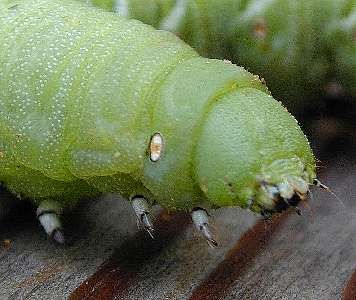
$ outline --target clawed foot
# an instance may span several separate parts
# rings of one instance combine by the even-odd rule
[[[55,241],[60,244],[64,244],[65,240],[62,228],[61,220],[60,219],[61,209],[56,202],[50,201],[43,201],[37,209],[37,217],[40,223],[49,237]]]

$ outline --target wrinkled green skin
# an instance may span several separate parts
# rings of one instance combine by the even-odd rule
[[[113,14],[72,1],[27,0],[0,4],[0,179],[10,191],[40,204],[53,199],[63,207],[73,206],[79,199],[92,197],[101,193],[112,192],[128,197],[139,194],[167,208],[187,210],[199,205],[206,207],[235,206],[248,207],[257,213],[266,208],[273,210],[274,201],[263,192],[262,185],[292,184],[301,179],[310,184],[315,177],[315,161],[308,142],[296,121],[279,102],[275,101],[257,77],[229,62],[202,58],[191,48],[170,33],[156,30],[135,20],[128,20]],[[148,151],[151,135],[160,131],[164,140],[164,149],[161,159],[155,163],[150,160]]]
[[[236,0],[125,0],[128,6],[126,16],[140,20],[155,27],[169,30],[175,33],[204,56],[229,59],[234,62],[245,66],[248,70],[265,78],[270,89],[276,97],[292,109],[300,109],[303,105],[318,104],[316,100],[328,95],[356,97],[356,0],[348,0]],[[167,21],[177,2],[182,6],[187,3],[182,17],[172,26],[167,26]],[[105,9],[120,11],[116,6],[117,0],[91,0]]]

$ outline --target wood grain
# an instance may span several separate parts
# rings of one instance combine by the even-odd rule
[[[224,286],[213,285],[204,290],[221,299],[341,299],[347,283],[356,268],[356,186],[356,165],[346,157],[335,161],[334,165],[327,166],[328,172],[324,174],[323,181],[332,187],[345,204],[346,209],[331,195],[323,191],[314,190],[314,199],[309,203],[313,210],[313,217],[306,210],[302,217],[292,214],[276,227],[272,235],[265,236],[262,241],[258,241],[265,228],[259,228],[255,234],[255,240],[247,241],[245,247],[240,247],[243,237],[256,221],[256,217],[247,212],[237,209],[222,209],[214,212],[214,227],[219,236],[220,247],[211,250],[199,236],[186,218],[167,220],[162,231],[163,241],[149,241],[144,232],[138,233],[135,220],[129,204],[118,197],[110,195],[93,202],[87,202],[66,216],[65,223],[68,245],[61,247],[49,242],[33,216],[33,208],[26,205],[0,222],[0,299],[66,299],[82,290],[84,285],[95,297],[90,299],[188,299],[199,294],[212,276],[227,271],[231,271]],[[127,285],[122,293],[118,290],[106,296],[100,292],[117,280],[117,274],[110,279],[110,273],[119,272]],[[239,263],[232,266],[224,266],[230,257],[235,257]],[[98,274],[104,277],[101,281],[89,281]],[[247,256],[248,266],[243,266],[243,254]],[[249,231],[250,238],[254,236],[253,231]]]

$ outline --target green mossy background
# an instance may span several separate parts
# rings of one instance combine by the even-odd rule
[[[127,0],[125,9],[117,4],[121,1],[105,0],[93,0],[92,3],[103,8],[123,14],[127,17],[140,20],[157,28],[169,30],[175,33],[195,49],[203,56],[230,60],[235,63],[245,67],[251,72],[264,78],[274,97],[286,104],[294,113],[322,105],[325,97],[356,98],[356,0],[256,0],[177,0]]]

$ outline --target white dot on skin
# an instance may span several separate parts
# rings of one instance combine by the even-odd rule
[[[163,150],[163,138],[161,134],[159,133],[155,133],[152,137],[150,143],[150,157],[151,161],[155,162],[159,160],[162,154]]]

